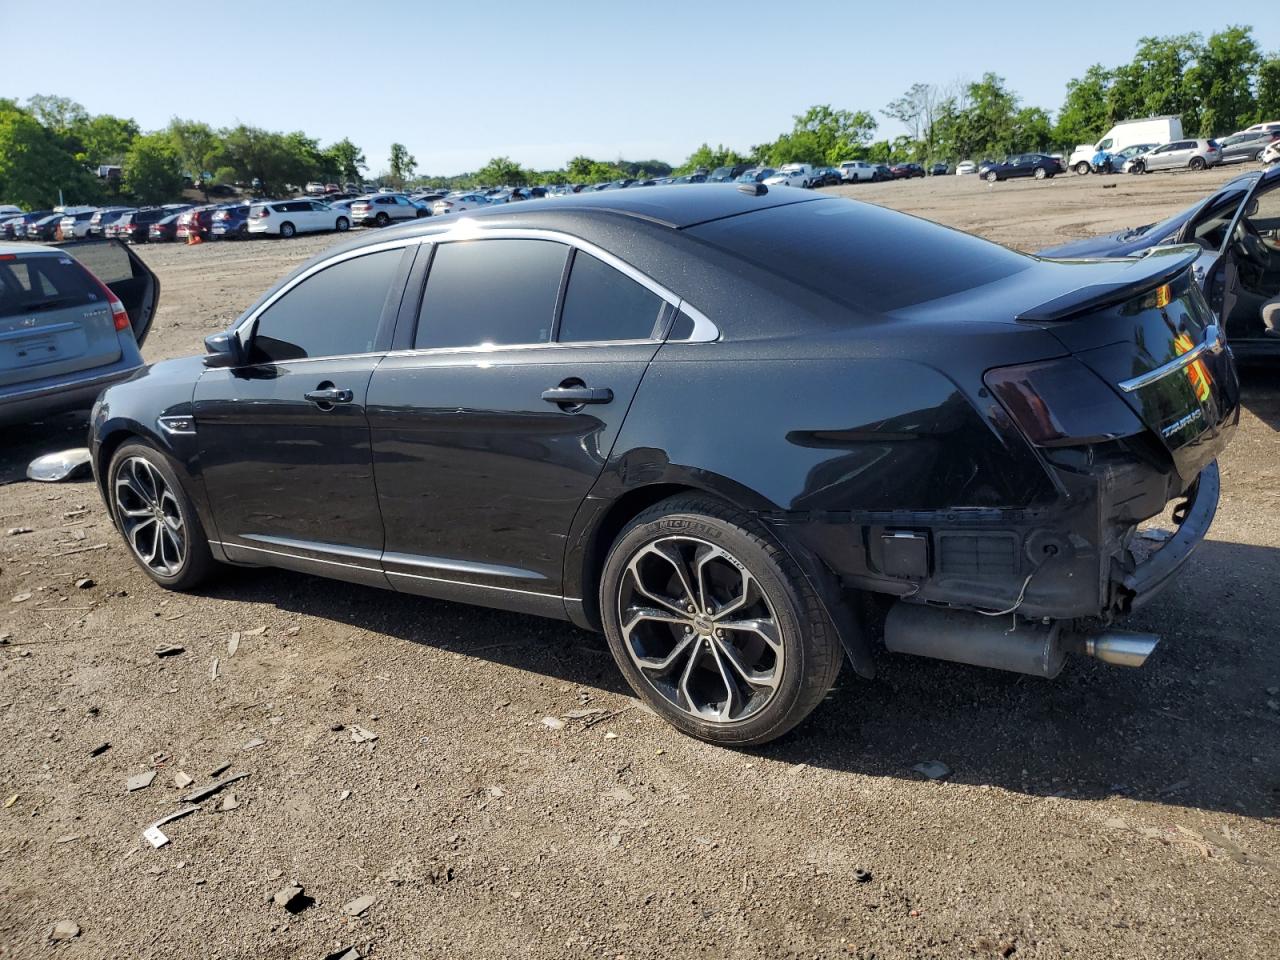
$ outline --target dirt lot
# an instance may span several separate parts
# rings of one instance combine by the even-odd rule
[[[1261,957],[1280,956],[1280,612],[1274,603],[1280,572],[1279,380],[1269,371],[1249,372],[1242,426],[1223,464],[1224,501],[1208,541],[1161,603],[1134,622],[1168,638],[1141,672],[1075,660],[1056,682],[884,654],[874,683],[845,672],[828,701],[791,737],[758,752],[719,750],[684,737],[640,708],[621,683],[602,639],[561,624],[268,571],[231,571],[206,594],[163,593],[130,562],[89,482],[45,487],[22,479],[32,455],[82,443],[82,417],[0,433],[0,728],[0,955],[16,957],[321,958],[353,946],[371,957]],[[1159,218],[1200,197],[1228,175],[1214,173],[987,185],[970,176],[842,189],[1024,248]],[[192,352],[294,264],[332,241],[317,239],[141,249],[163,280],[162,306],[146,352],[152,360]],[[153,850],[140,833],[226,762],[247,777],[163,829],[173,842]],[[270,899],[293,882],[314,902],[295,916]],[[950,780],[926,782],[911,766],[926,759],[946,762]],[[60,920],[78,924],[79,937],[54,945],[49,933]],[[154,783],[126,793],[130,776],[155,769]],[[374,903],[357,918],[343,908],[366,894]],[[154,649],[175,643],[186,651],[162,660]],[[356,724],[378,738],[357,743]]]

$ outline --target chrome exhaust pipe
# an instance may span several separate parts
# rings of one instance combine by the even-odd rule
[[[1099,635],[1084,638],[1084,652],[1090,656],[1112,665],[1136,668],[1142,667],[1161,639],[1158,635],[1116,630],[1111,630]]]

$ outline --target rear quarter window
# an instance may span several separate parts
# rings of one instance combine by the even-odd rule
[[[688,233],[771,273],[854,308],[885,313],[954,294],[1005,278],[1030,267],[1034,260],[993,243],[956,230],[870,204],[832,199],[796,203],[715,221],[688,229]]]

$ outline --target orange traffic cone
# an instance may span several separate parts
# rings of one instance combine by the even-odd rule
[[[197,245],[203,243],[198,231],[190,231],[187,240],[187,245]]]

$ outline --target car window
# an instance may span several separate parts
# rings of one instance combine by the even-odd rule
[[[84,270],[68,256],[58,255],[38,255],[13,259],[0,259],[0,318],[7,318],[34,311],[104,303],[106,297],[103,291]]]
[[[645,287],[589,254],[579,251],[575,254],[562,310],[558,338],[559,342],[573,342],[647,339],[651,337],[664,301]]]
[[[403,252],[398,249],[373,253],[339,262],[303,280],[268,307],[258,318],[253,337],[253,354],[255,362],[275,362],[296,359],[369,353],[374,349],[377,331]]]
[[[514,239],[492,239],[438,244],[434,253],[420,309],[414,347],[421,349],[550,342],[556,303],[569,247],[553,241]]]
[[[1248,223],[1274,251],[1280,250],[1280,189],[1273,187],[1257,194],[1250,202],[1245,214]]]

